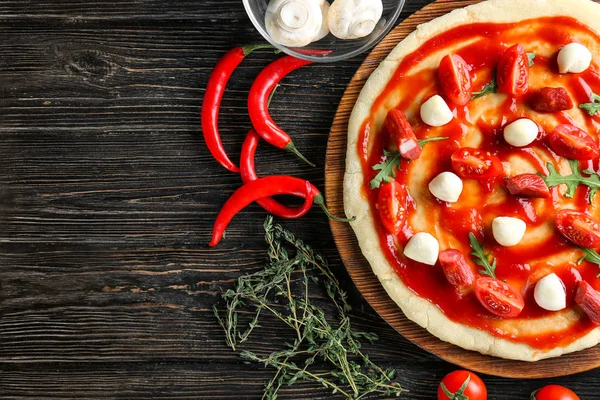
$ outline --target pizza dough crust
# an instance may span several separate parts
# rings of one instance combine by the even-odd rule
[[[369,117],[371,106],[384,89],[403,58],[417,49],[426,40],[449,29],[466,24],[478,22],[507,23],[548,16],[570,16],[588,26],[600,31],[600,5],[588,0],[487,0],[452,12],[420,26],[396,46],[388,56],[371,75],[361,91],[350,118],[348,128],[348,143],[344,184],[344,206],[347,217],[357,217],[352,225],[362,251],[387,293],[398,305],[406,316],[440,339],[469,350],[503,358],[526,361],[535,361],[577,351],[594,346],[600,342],[600,327],[565,347],[558,347],[544,352],[522,343],[518,343],[494,336],[485,331],[457,323],[447,318],[438,307],[407,288],[395,272],[382,251],[368,200],[360,193],[363,186],[363,172],[357,146],[361,126],[364,120]],[[557,314],[557,319],[568,319],[568,313]],[[561,321],[552,321],[553,325]]]

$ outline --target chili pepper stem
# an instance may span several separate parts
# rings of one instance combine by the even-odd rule
[[[315,196],[313,200],[313,204],[320,206],[327,216],[329,218],[334,221],[339,222],[352,222],[356,220],[356,216],[349,219],[345,218],[340,218],[335,216],[331,214],[326,205],[324,196],[320,193]]]
[[[273,48],[273,46],[269,44],[254,44],[250,45],[247,45],[242,47],[242,49],[244,56],[247,56],[255,50],[262,49],[269,49]]]
[[[290,141],[283,149],[294,154],[301,160],[305,162],[312,167],[315,167],[315,164],[314,164],[307,159],[298,151],[293,142]]]

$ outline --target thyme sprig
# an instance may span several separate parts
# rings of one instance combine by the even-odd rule
[[[281,349],[264,356],[248,350],[241,351],[240,356],[244,359],[275,368],[275,375],[265,386],[263,399],[276,400],[281,387],[293,384],[301,380],[316,382],[348,399],[361,399],[371,395],[383,396],[400,395],[404,390],[395,380],[396,371],[392,368],[384,369],[373,363],[361,349],[363,341],[373,342],[378,339],[375,334],[353,329],[347,313],[351,309],[346,295],[324,259],[309,246],[279,225],[273,224],[273,219],[270,215],[264,223],[265,237],[268,247],[268,259],[264,269],[238,278],[234,287],[221,294],[226,310],[220,311],[216,304],[213,310],[224,331],[227,345],[234,350],[247,341],[254,330],[260,327],[259,321],[262,313],[271,313],[293,332],[294,340]],[[309,296],[313,283],[320,282],[324,288],[328,299],[334,305],[336,312],[335,319],[327,315],[325,310],[313,303]],[[252,309],[252,316],[246,327],[242,328],[242,319]],[[323,365],[329,366],[324,373]]]
[[[577,188],[580,184],[590,187],[589,200],[591,204],[594,196],[600,188],[600,176],[594,171],[587,169],[582,172],[590,176],[583,176],[579,168],[579,162],[576,160],[569,160],[569,164],[572,171],[570,175],[562,176],[551,162],[547,163],[547,168],[549,172],[548,176],[545,176],[540,173],[537,174],[542,177],[542,178],[548,187],[551,187],[563,184],[567,185],[567,191],[565,195],[568,198],[572,198],[574,195]]]
[[[475,263],[484,268],[478,271],[480,274],[489,276],[493,278],[496,278],[495,272],[497,259],[493,258],[490,264],[490,260],[491,252],[486,253],[483,244],[478,241],[475,236],[471,231],[469,237],[470,245],[473,251],[470,253]]]

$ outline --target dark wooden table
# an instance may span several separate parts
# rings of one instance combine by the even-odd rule
[[[212,159],[201,138],[198,115],[207,78],[216,60],[231,47],[261,40],[247,18],[240,0],[35,0],[0,0],[0,399],[151,399],[258,399],[272,370],[244,363],[224,345],[222,332],[211,311],[220,289],[229,287],[238,275],[260,268],[265,252],[261,226],[266,213],[253,205],[234,220],[223,243],[215,249],[207,246],[213,220],[224,201],[240,184],[238,177],[225,171]],[[305,167],[283,152],[262,146],[257,159],[259,173],[285,172],[308,178],[322,188],[325,146],[331,121],[345,87],[365,56],[335,65],[318,65],[295,72],[278,91],[272,107],[276,120],[292,134],[300,149],[319,165],[315,168]],[[353,321],[358,327],[376,332],[381,339],[366,349],[375,361],[396,368],[402,384],[410,390],[407,399],[434,399],[438,380],[455,368],[403,339],[374,313],[353,286],[341,264],[324,214],[316,209],[303,219],[284,223],[327,257],[354,304]],[[262,50],[246,61],[232,79],[222,107],[221,129],[227,149],[236,158],[249,125],[245,97],[253,77],[276,55]],[[484,376],[492,399],[527,399],[530,391],[550,381],[517,381]],[[552,381],[572,386],[584,399],[598,399],[600,372],[591,372]],[[283,344],[290,333],[268,318],[261,338],[250,345],[266,350]],[[315,385],[303,384],[282,391],[282,399],[329,399],[331,394]],[[430,1],[409,1],[403,19]]]

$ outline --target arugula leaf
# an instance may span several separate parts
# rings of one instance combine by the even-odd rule
[[[592,93],[592,99],[593,101],[589,103],[584,103],[579,105],[579,109],[580,108],[584,110],[587,111],[590,116],[593,116],[600,111],[600,96],[594,93]]]
[[[496,278],[495,272],[496,266],[496,259],[492,257],[492,261],[490,265],[490,260],[491,252],[485,253],[484,247],[476,238],[474,234],[470,231],[469,236],[470,245],[473,251],[470,253],[475,263],[484,268],[477,271],[483,275],[487,275],[493,278]]]
[[[498,85],[496,79],[496,73],[494,70],[494,76],[492,79],[492,81],[484,85],[483,89],[479,92],[473,92],[473,97],[472,95],[471,100],[473,100],[484,96],[491,93],[496,93],[498,88]]]
[[[573,197],[577,188],[580,184],[588,186],[591,190],[589,196],[589,202],[592,203],[594,196],[600,187],[600,176],[595,172],[591,170],[585,170],[582,172],[591,176],[586,177],[582,175],[579,169],[579,162],[576,160],[568,160],[572,171],[572,175],[563,176],[559,174],[553,164],[547,162],[547,166],[549,173],[548,177],[538,173],[542,178],[548,187],[556,186],[564,183],[567,187],[566,197],[571,198]]]
[[[535,63],[534,61],[536,57],[536,53],[534,52],[528,52],[526,53],[529,61],[529,67],[532,67]]]
[[[384,154],[387,158],[385,161],[372,167],[373,171],[374,169],[380,172],[371,180],[370,185],[371,189],[379,188],[382,182],[388,183],[392,181],[396,176],[396,169],[400,168],[401,155],[396,152],[389,152],[384,150]]]
[[[581,264],[584,260],[593,263],[598,264],[600,267],[600,254],[597,253],[594,249],[588,248],[580,247],[580,249],[584,254],[584,255],[578,262],[578,264]],[[596,275],[598,276],[596,277],[600,277],[600,273]]]
[[[402,159],[401,155],[397,152],[389,152],[384,149],[384,154],[387,158],[385,161],[372,167],[373,170],[380,171],[370,183],[371,189],[379,188],[382,182],[389,183],[396,177],[396,170],[400,168],[400,163]],[[447,137],[434,137],[421,140],[417,140],[421,149],[428,143],[450,139]]]
[[[434,138],[429,138],[421,140],[418,140],[419,145],[422,150],[424,146],[424,145],[428,143],[445,140],[449,139],[449,137],[432,137]]]

